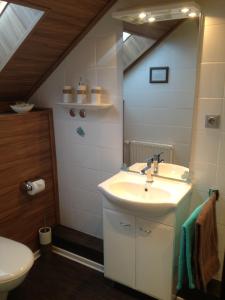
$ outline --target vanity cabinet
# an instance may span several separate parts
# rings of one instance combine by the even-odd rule
[[[148,221],[140,218],[136,218],[135,250],[135,288],[144,293],[160,299],[168,299],[168,295],[172,295],[172,274],[173,254],[173,250],[174,232],[173,228],[165,225]]]
[[[104,273],[105,277],[125,285],[160,300],[172,300],[176,291],[178,262],[180,243],[181,226],[188,217],[192,187],[189,183],[154,177],[154,182],[146,187],[146,177],[135,173],[121,171],[98,186],[102,194],[103,206],[103,225],[104,247]]]
[[[106,277],[158,299],[167,300],[171,300],[172,291],[173,271],[174,235],[174,231],[173,227],[154,222],[129,214],[104,208],[103,217],[104,239],[104,256],[105,270],[104,272]]]
[[[110,210],[105,209],[103,217],[104,227],[104,252],[106,255],[104,261],[105,276],[111,279],[119,282],[125,285],[133,288],[135,285],[135,217]]]

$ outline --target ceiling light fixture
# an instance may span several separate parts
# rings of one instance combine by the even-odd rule
[[[157,19],[155,17],[151,17],[147,20],[151,23],[153,22]]]
[[[2,14],[8,3],[4,1],[0,1],[0,16]]]
[[[185,7],[181,9],[181,12],[185,14],[189,12],[191,10],[189,8]]]
[[[146,13],[145,12],[141,12],[139,15],[140,20],[141,19],[144,19],[146,17]]]
[[[138,25],[146,23],[150,23],[155,21],[159,22],[164,21],[175,20],[198,17],[201,15],[201,8],[195,1],[183,2],[176,0],[176,3],[170,3],[162,5],[147,6],[143,7],[138,6],[135,8],[113,12],[113,17],[121,21],[126,22],[133,24],[138,24]]]
[[[192,12],[187,15],[192,18],[193,18],[197,16],[197,13],[196,12]]]

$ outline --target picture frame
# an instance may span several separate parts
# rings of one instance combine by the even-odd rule
[[[168,83],[169,79],[169,67],[167,66],[163,67],[150,67],[150,75],[149,82],[152,83]]]

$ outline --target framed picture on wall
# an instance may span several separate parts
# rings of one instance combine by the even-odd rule
[[[151,67],[150,70],[150,83],[168,83],[169,79],[169,68],[168,66],[166,67]]]

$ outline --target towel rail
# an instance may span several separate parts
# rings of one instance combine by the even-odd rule
[[[209,196],[212,196],[214,192],[217,202],[218,200],[220,195],[219,194],[219,190],[213,189],[209,189]]]

